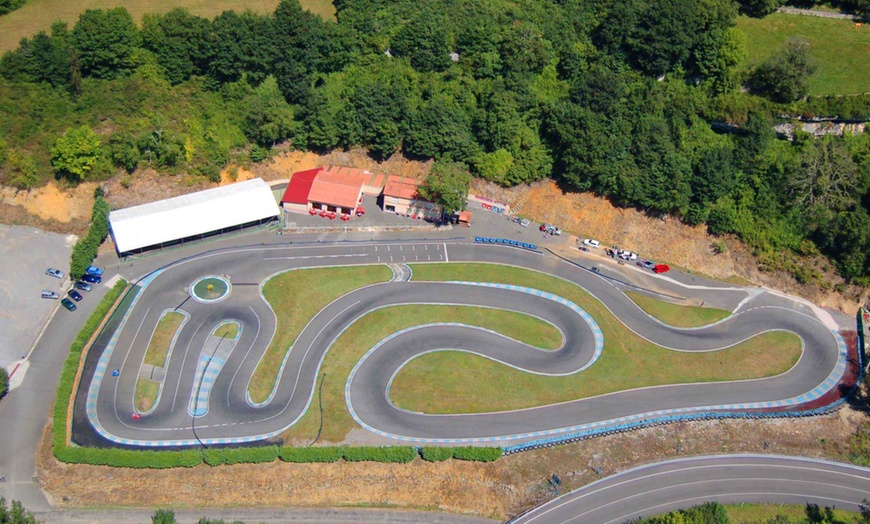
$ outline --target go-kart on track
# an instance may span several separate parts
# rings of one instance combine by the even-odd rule
[[[78,414],[76,424],[90,423],[102,437],[118,444],[136,447],[158,447],[251,442],[275,436],[299,420],[311,403],[320,365],[330,346],[348,326],[376,308],[406,304],[450,304],[502,308],[536,316],[554,324],[564,334],[564,347],[550,353],[531,347],[486,330],[458,325],[429,325],[390,335],[358,362],[345,387],[348,407],[359,425],[382,436],[418,443],[464,442],[508,445],[667,414],[799,406],[833,389],[846,367],[846,350],[842,339],[823,324],[809,308],[790,299],[754,289],[712,285],[690,291],[711,302],[729,304],[735,315],[705,328],[679,329],[664,325],[643,312],[621,292],[628,285],[551,256],[506,246],[423,242],[255,246],[208,253],[177,262],[143,280],[144,288],[125,316],[94,371],[81,379],[88,396],[86,421]],[[796,333],[803,341],[803,354],[792,370],[774,377],[739,382],[678,385],[632,390],[531,409],[485,414],[429,415],[402,410],[389,402],[389,383],[405,363],[423,353],[445,349],[469,351],[533,373],[560,375],[575,373],[595,363],[604,342],[594,321],[576,306],[559,297],[527,289],[471,283],[430,283],[407,281],[411,271],[402,263],[447,262],[498,262],[540,271],[574,282],[602,301],[628,328],[660,346],[681,351],[707,351],[730,347],[765,331],[784,330]],[[346,294],[320,311],[299,335],[282,368],[278,384],[268,402],[256,407],[247,396],[248,382],[277,329],[275,315],[260,293],[262,283],[277,273],[300,268],[389,263],[397,276],[392,282],[368,286]],[[134,421],[134,389],[151,333],[163,312],[177,308],[190,316],[174,343],[157,406]],[[219,369],[204,347],[215,326],[229,319],[242,324],[238,341]],[[209,275],[222,275],[232,284],[229,296],[209,304],[190,299],[190,284]],[[203,367],[211,370],[201,381]]]

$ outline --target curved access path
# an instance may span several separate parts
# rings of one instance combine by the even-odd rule
[[[603,479],[548,502],[511,521],[515,524],[550,524],[559,523],[620,524],[642,516],[650,516],[715,501],[725,504],[752,503],[816,504],[855,511],[870,492],[870,469],[841,463],[808,458],[762,455],[716,455],[673,460],[638,467]]]
[[[394,305],[447,304],[500,308],[537,316],[557,326],[565,340],[557,351],[542,351],[489,331],[456,324],[422,326],[391,335],[362,357],[347,382],[345,401],[360,426],[386,437],[409,442],[494,442],[511,444],[664,413],[736,410],[798,406],[833,388],[845,369],[845,348],[837,335],[822,324],[806,306],[782,297],[743,288],[720,286],[691,290],[700,297],[732,295],[739,306],[734,315],[714,325],[698,329],[674,329],[650,318],[625,296],[620,281],[543,254],[511,248],[460,243],[400,242],[234,248],[181,261],[146,278],[143,289],[103,354],[93,374],[83,377],[83,386],[88,388],[87,419],[101,436],[116,443],[137,447],[156,447],[247,442],[273,437],[298,421],[310,405],[322,360],[335,340],[354,322],[364,322],[367,312]],[[274,274],[298,268],[366,264],[393,264],[449,261],[503,263],[544,272],[580,285],[601,301],[628,328],[656,344],[679,351],[711,351],[729,347],[767,330],[787,330],[800,335],[805,349],[798,363],[788,372],[775,377],[731,383],[690,384],[632,390],[519,411],[458,415],[429,415],[400,410],[387,399],[390,381],[407,361],[427,352],[448,349],[472,352],[531,373],[566,376],[595,364],[604,343],[596,323],[580,308],[565,299],[527,288],[476,283],[425,283],[401,278],[349,292],[320,311],[300,333],[282,368],[278,384],[267,402],[255,406],[246,395],[248,383],[276,330],[276,317],[259,292],[261,284]],[[134,421],[134,390],[151,333],[164,310],[178,308],[190,316],[173,346],[157,406]],[[207,275],[221,275],[233,284],[229,296],[213,304],[189,299],[189,284]],[[225,320],[237,320],[242,327],[238,341],[227,353],[207,342],[214,327]]]

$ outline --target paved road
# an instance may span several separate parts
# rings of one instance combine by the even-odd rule
[[[744,297],[736,314],[724,322],[702,329],[675,329],[656,321],[644,313],[622,293],[623,281],[587,271],[554,257],[516,249],[459,242],[422,242],[405,242],[236,248],[189,259],[168,268],[150,283],[130,315],[105,368],[122,370],[120,376],[88,381],[91,404],[88,416],[109,440],[135,446],[169,446],[259,440],[279,433],[302,416],[312,397],[317,371],[329,346],[348,326],[375,308],[398,304],[464,304],[506,308],[547,318],[565,334],[565,347],[549,354],[511,342],[498,335],[465,327],[433,327],[409,331],[388,341],[359,366],[347,389],[347,400],[357,421],[368,429],[391,438],[418,442],[449,441],[516,443],[547,435],[571,432],[588,425],[668,410],[737,409],[795,400],[831,378],[832,371],[842,364],[836,337],[802,305],[769,293],[717,286],[690,290],[701,297],[731,293]],[[725,348],[773,328],[799,333],[806,349],[796,367],[781,376],[741,382],[739,389],[732,383],[697,384],[628,391],[524,411],[485,414],[429,416],[397,409],[384,394],[397,370],[410,359],[426,351],[449,349],[470,350],[531,372],[553,374],[575,373],[590,363],[595,352],[594,327],[578,320],[577,313],[557,302],[518,291],[468,285],[397,282],[372,286],[345,295],[320,312],[300,335],[285,364],[281,380],[270,403],[255,408],[246,397],[246,385],[275,330],[275,317],[255,286],[270,275],[293,268],[374,263],[442,262],[447,260],[504,263],[543,271],[579,284],[603,302],[628,328],[659,345],[681,351],[708,351]],[[163,311],[179,306],[192,317],[176,343],[156,411],[133,422],[133,390],[150,333]],[[190,414],[191,398],[197,394],[196,367],[211,328],[225,318],[238,319],[244,326],[239,342],[212,386],[207,415],[195,419]],[[208,274],[228,275],[234,284],[231,296],[218,304],[203,304],[188,299],[187,288],[195,279]]]
[[[754,455],[723,455],[680,459],[643,466],[608,477],[553,500],[512,521],[516,524],[586,523],[595,524],[621,524],[637,517],[654,515],[716,500],[726,504],[743,503],[771,503],[804,504],[808,502],[856,511],[864,498],[870,496],[870,469],[822,460],[793,457]]]

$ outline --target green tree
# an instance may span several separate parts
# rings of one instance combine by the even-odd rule
[[[29,189],[35,185],[38,181],[37,167],[32,155],[18,148],[10,148],[6,154],[6,159],[5,166],[10,175],[8,182],[12,185],[20,189]]]
[[[830,138],[814,141],[801,156],[801,165],[789,181],[789,187],[793,200],[793,207],[822,221],[828,220],[830,212],[843,211],[855,204],[860,181],[858,166],[854,163],[847,147],[842,140]]]
[[[259,15],[249,11],[238,14],[233,11],[225,11],[212,21],[212,39],[210,43],[208,74],[219,83],[234,82],[245,76],[252,85],[258,85],[271,72],[273,62],[277,53],[275,46],[271,17]]]
[[[446,161],[436,161],[432,166],[428,175],[419,188],[420,195],[426,200],[440,204],[446,213],[464,209],[472,178],[467,166],[462,163]]]
[[[191,14],[183,8],[176,8],[163,15],[147,14],[143,16],[141,33],[143,46],[155,54],[159,65],[164,69],[167,80],[174,85],[188,79],[192,76],[203,74],[209,66],[209,57],[211,32],[211,25],[208,20]]]
[[[27,0],[0,0],[0,15],[6,14],[19,8],[25,4]]]
[[[275,11],[273,25],[274,48],[276,52],[273,70],[281,90],[288,102],[293,104],[306,102],[310,96],[314,74],[323,56],[322,48],[325,43],[325,32],[323,20],[301,7],[299,0],[281,0]]]
[[[816,70],[816,66],[810,55],[810,44],[805,40],[790,38],[785,44],[782,51],[772,56],[757,67],[753,72],[749,81],[750,89],[754,92],[766,96],[775,102],[786,103],[805,97],[809,88],[808,82],[809,78]]]
[[[174,511],[170,509],[157,509],[151,519],[152,524],[174,524],[177,522],[175,516]]]
[[[83,75],[104,79],[109,79],[129,74],[137,65],[135,52],[139,43],[139,33],[133,19],[124,7],[105,10],[86,10],[79,18],[71,34],[71,43],[76,52],[80,69]]]
[[[136,168],[142,156],[136,140],[131,133],[117,133],[112,136],[109,141],[109,151],[113,164],[124,169],[131,174]]]
[[[57,174],[68,177],[74,181],[79,182],[87,179],[98,161],[100,153],[100,139],[92,129],[86,126],[72,129],[68,129],[64,136],[58,138],[51,150],[52,164]]]
[[[450,57],[451,49],[447,33],[447,24],[436,15],[430,12],[423,11],[410,22],[403,26],[392,40],[391,52],[396,56],[409,58],[411,66],[418,71],[425,72],[440,71],[445,69],[451,64]]]
[[[740,12],[749,16],[756,17],[762,17],[774,12],[778,8],[786,3],[786,0],[739,0]]]
[[[251,140],[262,146],[272,146],[276,143],[293,137],[300,125],[294,121],[294,110],[285,100],[274,77],[270,76],[261,84],[257,87],[247,101],[244,129],[246,136]]]
[[[51,36],[41,31],[31,38],[22,38],[18,49],[6,53],[0,61],[0,74],[9,79],[24,82],[46,82],[55,87],[63,86],[69,83],[71,74],[70,65],[69,34],[66,24],[62,22],[52,23]]]
[[[13,500],[10,506],[7,506],[6,498],[0,497],[0,524],[37,524],[38,522],[35,518],[32,512],[26,510],[19,501]]]
[[[6,395],[8,391],[9,381],[9,377],[8,373],[4,367],[0,367],[0,400]]]

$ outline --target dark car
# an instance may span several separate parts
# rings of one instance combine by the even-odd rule
[[[78,281],[74,283],[74,288],[78,290],[84,291],[88,291],[88,292],[92,290],[92,285],[82,281]]]
[[[67,309],[72,312],[76,310],[77,308],[76,304],[67,298],[63,298],[60,303]]]
[[[67,294],[74,300],[77,302],[81,301],[83,297],[79,292],[73,289],[74,290],[69,290]]]
[[[101,283],[102,279],[102,277],[94,275],[90,275],[86,274],[86,275],[82,276],[81,280],[85,282],[92,283],[94,284]]]

